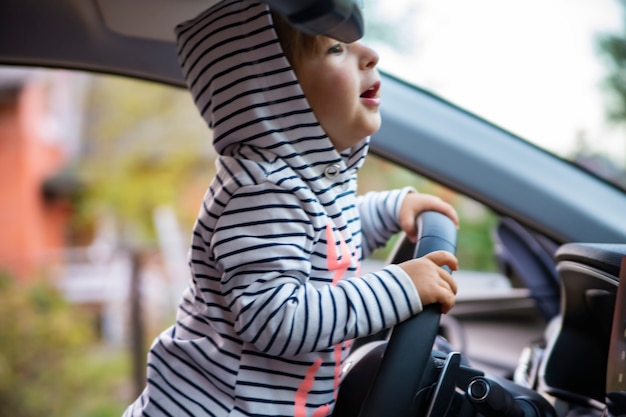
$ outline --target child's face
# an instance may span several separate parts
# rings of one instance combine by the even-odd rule
[[[340,152],[354,145],[367,136],[371,135],[379,129],[381,121],[379,110],[380,104],[380,78],[376,67],[379,58],[376,52],[363,44],[358,42],[347,44],[326,37],[320,53],[305,55],[294,68],[300,84],[316,117],[336,149]]]

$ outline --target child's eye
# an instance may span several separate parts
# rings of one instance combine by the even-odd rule
[[[326,51],[330,54],[338,54],[343,52],[344,51],[344,47],[342,43],[335,43],[337,44],[334,44]]]

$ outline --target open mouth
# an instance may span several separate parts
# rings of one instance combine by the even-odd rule
[[[377,82],[374,84],[359,96],[362,98],[377,98],[380,88],[380,82]]]

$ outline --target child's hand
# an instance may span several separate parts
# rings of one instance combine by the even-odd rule
[[[441,303],[441,309],[443,314],[447,313],[455,305],[455,296],[457,292],[457,285],[449,272],[445,270],[442,266],[447,266],[452,270],[456,270],[458,266],[456,257],[452,254],[446,251],[434,251],[422,257],[398,264],[411,278],[418,292],[423,305],[435,303]]]
[[[402,229],[411,242],[415,243],[417,238],[417,231],[415,221],[417,215],[425,211],[437,211],[451,218],[458,227],[459,222],[457,213],[453,206],[434,195],[411,192],[407,194],[402,203],[398,219]]]

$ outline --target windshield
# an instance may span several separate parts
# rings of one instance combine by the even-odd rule
[[[610,53],[610,43],[606,39],[613,36],[625,52],[626,32],[624,28],[626,2],[615,0],[574,1],[568,0],[503,2],[498,0],[396,0],[393,5],[383,0],[371,0],[365,3],[366,41],[380,53],[380,66],[382,70],[432,92],[464,108],[555,154],[575,162],[612,182],[626,186],[624,168],[626,164],[626,92],[623,69],[612,64],[621,58]]]

